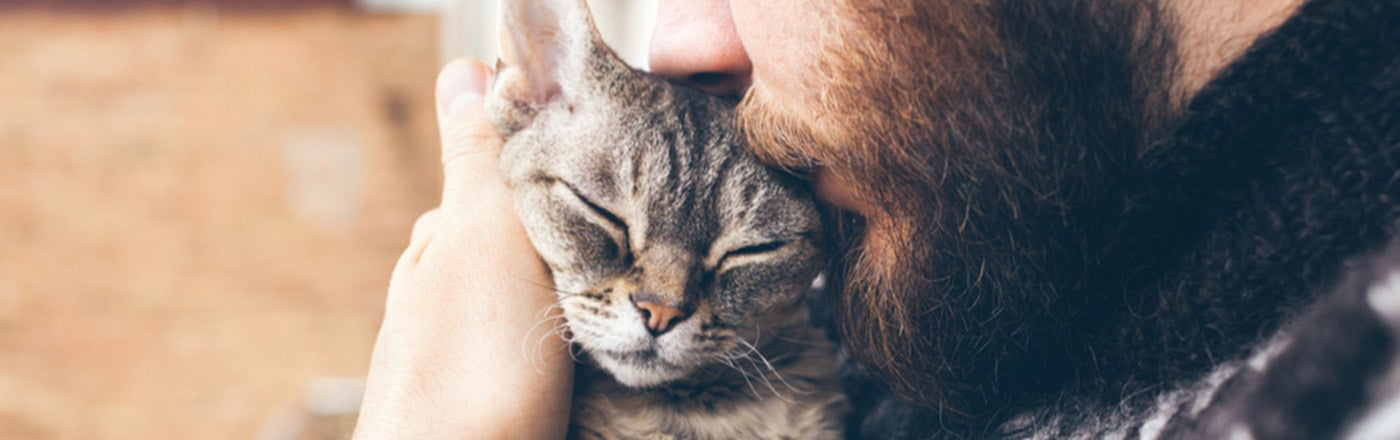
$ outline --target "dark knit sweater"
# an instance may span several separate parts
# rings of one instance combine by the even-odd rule
[[[1363,389],[1388,369],[1397,340],[1356,297],[1394,259],[1380,253],[1395,235],[1400,212],[1400,2],[1393,0],[1317,0],[1304,5],[1298,13],[1255,45],[1196,95],[1169,135],[1144,153],[1133,166],[1122,201],[1106,205],[1121,207],[1118,232],[1099,253],[1102,264],[1072,303],[1081,308],[1063,329],[1064,356],[1046,368],[1062,373],[1043,396],[1006,402],[1006,410],[978,430],[946,431],[935,409],[903,404],[866,379],[853,379],[851,391],[858,410],[852,433],[867,438],[987,437],[1010,417],[1037,405],[1059,406],[1061,424],[1104,419],[1084,412],[1111,411],[1151,404],[1154,394],[1200,379],[1224,362],[1243,359],[1284,328],[1298,336],[1268,373],[1276,378],[1222,389],[1217,400],[1237,400],[1229,417],[1258,418],[1263,430],[1294,438],[1336,437],[1343,424],[1365,411],[1369,396]],[[1222,417],[1207,413],[1170,425],[1163,436],[1207,435],[1204,421]]]

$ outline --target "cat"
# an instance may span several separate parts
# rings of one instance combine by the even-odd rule
[[[569,340],[583,359],[578,367],[570,436],[577,438],[840,438],[849,404],[840,387],[833,347],[822,331],[807,325],[806,293],[826,261],[822,218],[807,186],[792,173],[766,167],[745,151],[734,123],[735,100],[710,96],[627,66],[601,41],[583,0],[523,0],[502,3],[502,57],[486,99],[489,113],[506,142],[499,163],[530,239],[552,273]]]

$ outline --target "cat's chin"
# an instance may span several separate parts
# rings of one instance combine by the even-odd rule
[[[592,357],[602,369],[606,371],[620,384],[633,388],[644,388],[657,386],[686,377],[690,373],[690,368],[674,365],[657,358],[654,354],[631,353],[625,354],[593,353]]]

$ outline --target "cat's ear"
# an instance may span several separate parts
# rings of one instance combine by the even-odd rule
[[[524,127],[543,107],[577,98],[589,85],[588,70],[597,68],[598,58],[611,56],[596,29],[584,0],[501,0],[500,57],[497,63],[497,73],[488,98],[488,106],[503,136]]]

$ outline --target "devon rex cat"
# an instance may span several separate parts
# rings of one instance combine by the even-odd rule
[[[734,126],[733,102],[688,89],[623,64],[601,40],[582,0],[521,0],[502,4],[502,65],[488,95],[488,108],[506,142],[500,162],[529,236],[553,275],[568,337],[582,355],[570,432],[575,438],[840,438],[848,402],[840,391],[831,344],[807,322],[805,294],[824,262],[824,237],[820,217],[808,190],[797,177],[764,166],[745,151]]]

